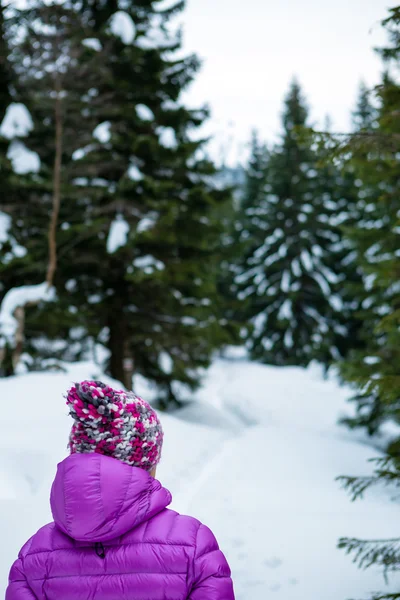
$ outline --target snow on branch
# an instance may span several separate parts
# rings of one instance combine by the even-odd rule
[[[134,41],[136,34],[136,27],[132,19],[129,14],[123,11],[118,11],[114,13],[110,20],[110,30],[113,35],[120,38],[122,42],[126,45],[130,45]]]
[[[8,107],[0,127],[0,135],[7,139],[11,140],[17,137],[26,137],[33,128],[33,120],[27,108],[21,103],[11,103]]]
[[[7,292],[0,306],[0,339],[0,344],[6,341],[13,345],[19,325],[18,319],[15,316],[16,308],[37,304],[42,301],[48,302],[55,300],[55,290],[46,283],[28,286],[24,286],[13,288]]]
[[[118,249],[125,246],[127,242],[130,229],[129,225],[122,215],[118,215],[111,224],[107,241],[107,252],[111,254],[115,253]]]

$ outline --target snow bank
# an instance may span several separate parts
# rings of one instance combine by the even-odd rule
[[[107,251],[110,255],[115,252],[120,248],[126,245],[130,229],[129,225],[122,215],[118,215],[115,219],[111,224],[109,233],[107,241]]]
[[[391,501],[392,491],[376,489],[362,503],[352,504],[334,479],[339,474],[368,474],[372,467],[366,460],[377,453],[362,440],[359,444],[351,431],[337,427],[337,417],[347,410],[348,389],[338,386],[334,380],[324,381],[319,367],[279,369],[250,363],[242,358],[243,352],[234,352],[234,360],[216,360],[205,379],[204,384],[185,408],[173,414],[161,416],[165,432],[165,445],[158,477],[174,494],[173,508],[194,515],[213,528],[232,567],[237,600],[265,600],[273,597],[282,600],[332,600],[369,597],[371,590],[393,590],[395,578],[386,587],[380,572],[371,570],[361,573],[335,545],[339,536],[385,537],[397,535],[398,505]],[[62,395],[72,382],[86,378],[103,379],[114,385],[92,362],[65,366],[64,373],[29,374],[0,381],[3,412],[0,424],[0,529],[8,543],[0,545],[0,581],[4,588],[8,570],[20,547],[33,532],[51,519],[48,497],[57,462],[65,457],[70,423]],[[155,391],[140,377],[136,377],[136,392],[150,399]],[[169,358],[163,354],[161,364],[166,373],[172,366]]]

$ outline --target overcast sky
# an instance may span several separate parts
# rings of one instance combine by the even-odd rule
[[[214,132],[218,135],[210,148],[215,159],[220,155],[222,146],[228,146],[227,163],[231,163],[246,156],[244,147],[252,128],[257,127],[265,139],[272,141],[279,131],[283,99],[291,79],[296,75],[302,85],[310,107],[313,120],[321,122],[327,114],[331,116],[335,130],[347,130],[349,126],[349,114],[355,102],[359,80],[371,85],[378,81],[382,64],[371,48],[386,41],[379,23],[387,14],[387,9],[397,3],[391,0],[187,0],[187,7],[183,16],[186,51],[195,52],[204,60],[202,70],[186,97],[191,106],[208,102],[212,111],[212,120],[206,128],[207,133]],[[226,143],[232,135],[234,143]]]

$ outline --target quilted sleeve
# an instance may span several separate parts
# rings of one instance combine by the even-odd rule
[[[18,559],[11,568],[9,579],[9,584],[6,593],[5,600],[37,600],[36,596],[33,593],[28,584],[24,573],[22,560],[19,557]]]
[[[218,544],[212,532],[206,526],[201,525],[197,534],[196,550],[194,560],[194,583],[190,594],[188,600],[234,600],[234,596],[233,585],[231,577],[231,572],[225,557],[219,548]]]

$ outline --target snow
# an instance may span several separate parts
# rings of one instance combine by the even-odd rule
[[[142,120],[145,121],[153,121],[155,117],[153,111],[147,106],[143,104],[139,104],[135,106],[138,117]]]
[[[130,229],[129,225],[122,215],[118,215],[111,224],[107,241],[107,253],[112,254],[120,248],[126,245]]]
[[[381,360],[379,357],[375,356],[369,356],[364,358],[364,363],[369,365],[373,365],[377,364],[381,362]]]
[[[284,343],[285,347],[290,348],[292,348],[294,344],[293,335],[291,330],[289,329],[287,329],[285,333],[284,339]]]
[[[41,164],[39,156],[37,153],[30,150],[20,141],[14,141],[10,144],[7,155],[12,164],[13,169],[16,174],[22,175],[30,173],[36,173],[40,171]]]
[[[162,109],[166,111],[174,111],[178,110],[179,106],[176,101],[174,101],[170,99],[167,99],[162,102]]]
[[[151,255],[145,255],[135,259],[133,262],[133,266],[138,269],[142,269],[146,274],[152,274],[156,270],[162,271],[165,267],[164,263],[157,259]]]
[[[142,50],[150,50],[156,48],[167,47],[174,43],[174,38],[172,41],[168,32],[165,27],[162,26],[163,19],[160,14],[154,14],[150,25],[142,35],[138,35],[134,43]]]
[[[65,289],[70,292],[74,292],[77,288],[77,280],[73,279],[69,279],[65,284]]]
[[[302,272],[298,259],[294,259],[291,264],[293,274],[297,277],[301,277]]]
[[[4,254],[2,258],[4,264],[6,264],[15,257],[22,257],[27,254],[27,250],[16,242],[14,238],[9,234],[10,230],[12,221],[10,216],[0,211],[0,249],[4,243],[8,241],[11,245],[11,251]]]
[[[392,537],[397,534],[398,505],[392,501],[393,490],[376,489],[358,503],[352,503],[334,479],[341,474],[370,474],[373,467],[367,460],[376,454],[363,437],[337,425],[337,418],[350,409],[345,402],[351,393],[332,379],[324,381],[320,368],[275,368],[250,363],[237,357],[233,360],[216,360],[206,377],[203,387],[191,398],[195,401],[173,415],[161,414],[165,435],[163,458],[157,475],[174,496],[173,509],[196,516],[213,529],[231,565],[237,600],[305,600],[332,600],[370,597],[371,590],[393,591],[400,583],[394,574],[387,586],[380,572],[372,568],[362,573],[336,545],[340,536],[371,538]],[[87,378],[102,379],[119,386],[103,374],[98,366],[88,362],[63,366],[65,373],[32,373],[0,380],[0,397],[4,399],[0,433],[0,528],[7,543],[0,546],[0,595],[5,587],[9,568],[25,540],[51,518],[48,500],[50,486],[58,462],[65,457],[70,422],[62,395],[72,382]],[[136,377],[136,392],[150,400],[155,390],[141,378]],[[40,410],[32,399],[40,397]],[[46,445],[41,442],[46,431]]]
[[[147,231],[153,228],[155,225],[157,221],[157,215],[155,214],[153,215],[148,215],[142,218],[139,222],[137,226],[137,232],[140,233]]]
[[[22,103],[11,103],[7,109],[4,118],[0,127],[0,135],[10,140],[14,139],[16,137],[26,137],[33,128],[33,123],[32,118],[27,108]]]
[[[120,38],[122,42],[126,45],[132,44],[135,38],[136,34],[136,27],[130,15],[124,11],[116,11],[112,16],[110,20],[110,30],[113,35]]]
[[[311,257],[308,251],[304,250],[303,250],[300,255],[300,259],[304,266],[307,271],[311,271],[313,268],[313,262]]]
[[[133,181],[140,181],[143,179],[143,175],[136,164],[131,164],[128,170],[128,177]]]
[[[159,357],[159,364],[162,371],[167,374],[171,374],[173,370],[173,360],[170,355],[166,352],[162,352]]]
[[[54,288],[49,288],[47,282],[41,284],[28,286],[24,286],[13,288],[7,292],[2,301],[0,308],[0,336],[13,343],[14,337],[18,324],[14,316],[14,312],[16,308],[32,303],[38,303],[42,301],[51,302],[55,297],[55,292]]]
[[[177,2],[176,0],[161,0],[161,1],[157,3],[157,11],[160,12],[168,10],[175,6],[176,6]]]
[[[329,284],[326,280],[320,273],[314,272],[313,275],[314,279],[316,280],[324,295],[328,298],[331,293],[331,289]],[[304,265],[304,260],[303,263]]]
[[[110,141],[111,137],[111,133],[110,128],[111,128],[111,124],[109,121],[105,121],[97,126],[93,132],[93,137],[102,143],[107,143]]]
[[[281,285],[281,290],[285,293],[289,292],[290,286],[290,275],[288,271],[284,271],[282,276]]]
[[[87,38],[82,41],[82,43],[85,47],[89,48],[98,52],[102,50],[102,45],[99,39],[95,38]]]
[[[286,299],[281,306],[279,312],[278,318],[281,319],[290,319],[292,316],[292,302],[290,299]]]
[[[265,333],[265,328],[267,321],[267,314],[265,313],[259,313],[253,320],[254,330],[254,334],[256,337],[260,337],[264,335]]]
[[[172,127],[163,127],[161,126],[157,128],[157,133],[159,137],[160,144],[166,148],[173,149],[177,147],[177,142],[175,132]]]
[[[9,237],[9,232],[11,225],[11,217],[8,215],[2,212],[0,212],[0,244],[1,244],[7,241]]]
[[[93,145],[89,145],[83,148],[80,148],[74,151],[72,155],[72,160],[76,161],[80,160],[86,156],[86,155],[94,149]]]

